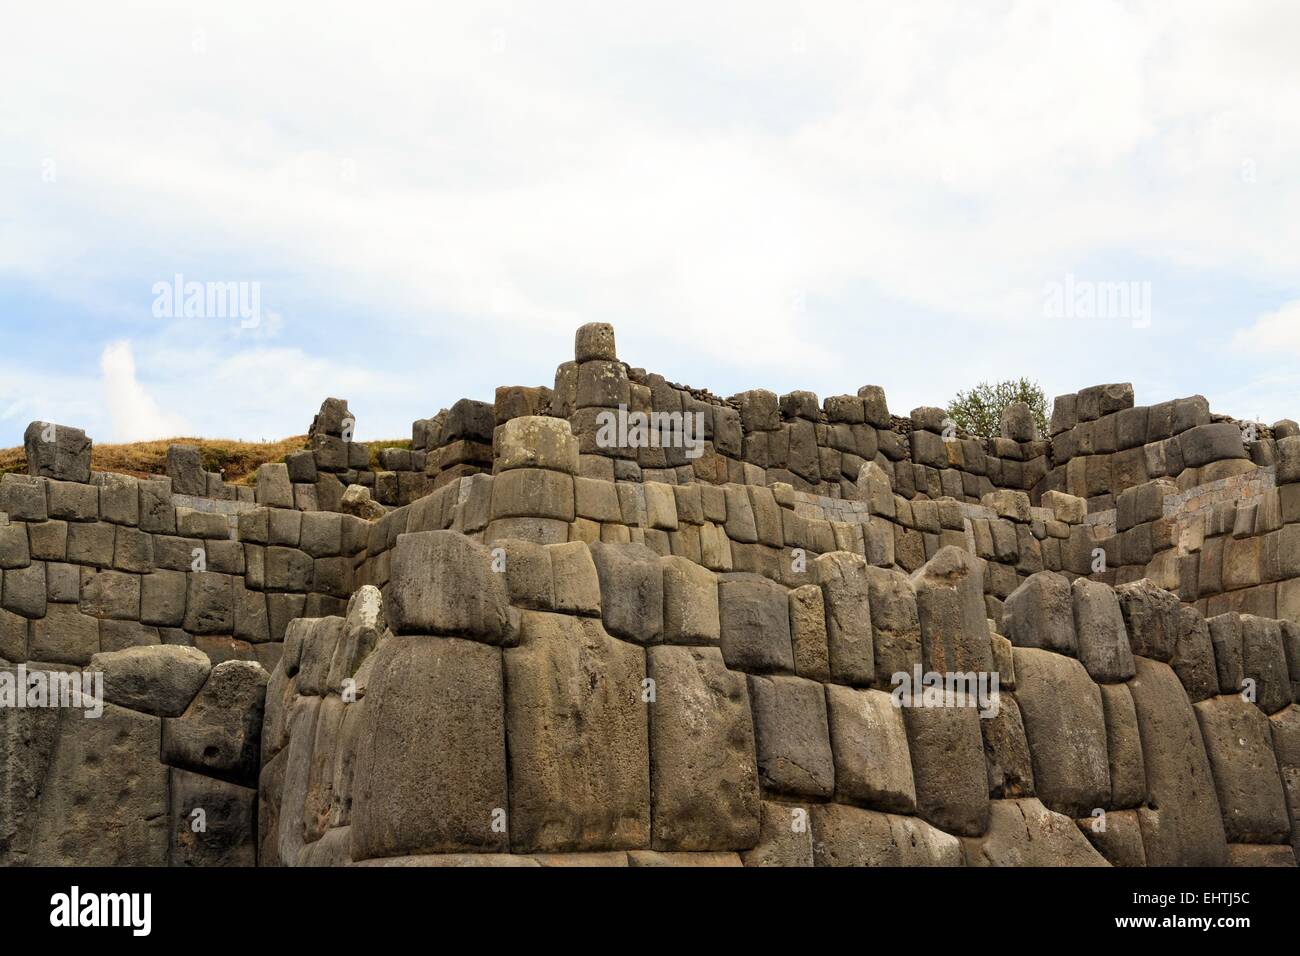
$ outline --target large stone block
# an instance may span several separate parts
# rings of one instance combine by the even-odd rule
[[[1106,866],[1106,860],[1092,847],[1071,818],[1049,810],[1038,798],[992,801],[987,833],[978,839],[967,838],[962,841],[966,866],[1013,866],[1039,867],[1050,866]]]
[[[659,556],[643,544],[611,544],[598,542],[591,545],[590,549],[600,582],[602,614],[606,629],[615,636],[643,644],[656,643],[662,639],[664,627],[664,596],[663,567]]]
[[[942,548],[912,576],[921,628],[925,670],[944,673],[961,672],[988,672],[992,670],[992,659],[983,594],[983,576],[974,556],[954,546]]]
[[[1032,762],[1021,710],[1014,696],[1009,693],[1001,693],[997,712],[980,721],[988,778],[989,796],[995,799],[1001,799],[1032,796],[1035,791]]]
[[[1084,578],[1077,578],[1071,586],[1079,658],[1091,678],[1098,682],[1116,682],[1125,680],[1133,675],[1135,667],[1122,612],[1114,590],[1104,584]],[[1176,633],[1177,620],[1175,615],[1172,619]]]
[[[169,764],[246,785],[256,783],[265,691],[269,676],[259,664],[251,661],[228,660],[213,667],[204,686],[180,717],[163,719],[161,758]]]
[[[834,804],[825,804],[812,807],[813,849],[815,865],[821,867],[961,866],[963,861],[960,840],[914,817],[901,816]]]
[[[1291,831],[1286,800],[1273,748],[1269,720],[1260,710],[1237,695],[1226,695],[1201,701],[1194,705],[1210,765],[1228,841],[1246,843],[1279,843],[1288,841]]]
[[[958,835],[977,836],[986,830],[989,810],[987,778],[978,711],[972,706],[905,706],[903,710],[917,799],[917,812],[924,819],[942,829]]]
[[[646,669],[644,652],[638,647],[611,638],[596,619],[528,611],[522,615],[520,645],[505,651],[506,733],[511,774],[510,805],[511,848],[518,853],[630,849],[648,846],[650,837],[650,768],[646,705],[642,699]]]
[[[1136,807],[1146,800],[1146,776],[1136,715],[1130,690],[1123,684],[1100,685],[1106,728],[1111,794],[1110,808]]]
[[[1290,705],[1294,699],[1284,647],[1281,622],[1252,615],[1241,615],[1241,649],[1243,678],[1254,683],[1254,703],[1266,714],[1272,714]]]
[[[1209,628],[1201,612],[1194,607],[1180,605],[1178,615],[1178,634],[1174,649],[1171,665],[1182,683],[1190,699],[1195,702],[1218,694],[1218,678]]]
[[[40,793],[40,804],[27,864],[45,866],[165,866],[168,854],[168,769],[159,762],[160,719],[106,703],[102,715],[93,719],[77,708],[60,711],[59,734]]]
[[[455,531],[428,531],[398,536],[387,593],[389,621],[398,634],[446,634],[472,638],[490,644],[509,644],[516,639],[519,614],[510,607],[504,575],[494,571],[492,552],[486,547]]]
[[[29,475],[83,483],[90,481],[92,442],[81,429],[44,422],[31,422],[24,432],[24,443]]]
[[[800,678],[784,676],[766,677],[750,676],[749,692],[752,705],[759,774],[764,789],[792,795],[828,797],[835,791],[835,766],[832,756],[827,716],[826,696],[820,683]]]
[[[491,514],[492,519],[523,517],[552,519],[569,522],[575,519],[574,479],[570,474],[536,468],[520,468],[498,474],[492,481]]]
[[[658,850],[741,850],[755,847],[759,834],[759,788],[753,728],[745,676],[727,669],[719,649],[664,645],[647,650],[648,674],[654,682],[655,699],[651,707],[650,732],[652,813],[652,844]]]
[[[208,678],[211,667],[208,656],[191,647],[168,645],[152,645],[126,648],[122,650],[92,655],[87,671],[103,673],[105,700],[135,710],[161,717],[180,717]]]
[[[256,866],[257,790],[174,768],[170,772],[170,835],[169,864],[175,866]]]
[[[789,602],[786,590],[779,585],[757,574],[723,574],[719,580],[719,596],[721,631],[720,638],[722,653],[728,667],[753,672],[794,671],[794,659],[790,631]]]
[[[825,682],[831,678],[826,628],[823,591],[819,586],[810,584],[793,589],[788,593],[789,607],[789,618],[795,671],[799,676]]]
[[[1168,663],[1172,661],[1180,630],[1179,598],[1170,592],[1157,587],[1151,581],[1144,579],[1115,588],[1131,643],[1132,653]]]
[[[702,645],[719,643],[720,629],[717,577],[713,572],[684,557],[672,556],[661,559],[663,569],[664,623],[664,640],[668,643]]]
[[[1230,421],[1197,425],[1182,433],[1179,440],[1185,465],[1190,468],[1200,467],[1215,461],[1247,457],[1243,443],[1241,430]]]
[[[922,663],[922,648],[921,631],[915,596],[910,579],[905,573],[887,568],[869,566],[866,570],[869,588],[876,684],[882,687],[889,686],[895,673],[911,673],[916,665]]]
[[[838,681],[859,686],[870,685],[875,679],[875,658],[867,565],[863,556],[843,551],[835,551],[819,556],[813,563],[814,579],[822,588],[824,594],[830,670],[833,678]]]
[[[455,638],[394,637],[382,643],[375,653],[356,754],[351,853],[354,860],[414,853],[472,852],[505,852],[508,848],[508,833],[496,824],[508,808],[504,706],[500,649]]]
[[[1017,688],[1016,697],[1021,710],[1032,760],[1037,794],[1048,807],[1072,818],[1089,816],[1094,809],[1107,807],[1111,797],[1105,718],[1100,690],[1077,660],[1032,647],[1014,649]]]
[[[874,809],[912,814],[916,808],[916,794],[906,728],[901,709],[894,706],[891,694],[877,690],[860,690],[828,684],[826,692],[831,744],[835,763],[836,798],[842,802],[862,804]]]
[[[741,854],[744,866],[773,867],[810,867],[814,865],[811,827],[809,823],[807,809],[783,804],[764,799],[761,804],[760,836],[757,846]]]
[[[570,475],[578,474],[578,442],[571,430],[568,422],[563,419],[539,416],[524,416],[512,419],[503,425],[495,439],[498,471],[531,468],[547,469]]]
[[[211,571],[189,574],[184,630],[192,634],[210,634],[227,635],[233,633],[234,621],[234,589],[232,576]]]
[[[1216,791],[1196,715],[1174,671],[1167,665],[1139,656],[1136,675],[1128,684],[1135,705],[1148,785],[1148,800],[1157,817],[1143,817],[1143,839],[1149,866],[1185,865],[1222,866],[1226,857],[1226,840]]]
[[[1043,649],[1073,656],[1078,653],[1078,642],[1074,622],[1072,590],[1069,580],[1062,575],[1051,571],[1041,571],[1030,576],[1011,593],[1004,603],[1000,631],[1016,646]]]
[[[39,661],[84,665],[89,663],[93,655],[100,651],[99,630],[99,621],[92,617],[82,614],[76,605],[64,604],[50,604],[46,617],[32,622],[28,659]]]

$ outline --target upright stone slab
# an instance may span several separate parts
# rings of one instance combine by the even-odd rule
[[[1045,649],[1073,656],[1078,654],[1078,642],[1074,624],[1073,601],[1070,583],[1063,575],[1050,571],[1041,571],[1030,576],[1011,593],[1004,603],[1000,630],[1015,646]]]
[[[954,546],[946,546],[912,576],[916,597],[922,636],[925,670],[943,673],[966,672],[991,672],[992,660],[983,595],[983,576],[972,555]]]
[[[110,866],[114,865],[165,866],[168,860],[168,770],[159,760],[161,719],[105,703],[103,715],[93,719],[80,710],[61,710],[59,738],[40,792],[38,816],[27,863],[44,866]]]
[[[1235,694],[1206,699],[1194,705],[1212,772],[1227,838],[1231,843],[1280,843],[1289,841],[1291,830],[1286,800],[1273,748],[1269,719],[1255,706]]]
[[[655,699],[650,709],[652,844],[656,850],[745,850],[756,845],[759,833],[759,790],[752,719],[744,675],[727,669],[719,649],[658,645],[647,650],[648,674],[654,682]]]
[[[67,481],[85,483],[90,480],[92,442],[81,429],[44,422],[31,422],[24,432],[24,448],[27,460],[29,475]]]
[[[849,552],[835,551],[818,557],[813,564],[814,576],[824,593],[830,669],[835,681],[865,687],[875,681],[875,659],[866,561],[863,557]]]
[[[1115,592],[1104,584],[1084,578],[1077,578],[1072,585],[1073,607],[1079,659],[1092,679],[1100,683],[1112,683],[1126,680],[1134,674],[1133,652],[1130,648],[1123,615]]]
[[[858,690],[837,685],[827,685],[826,690],[831,740],[836,772],[836,797],[840,802],[860,804],[878,810],[912,814],[916,809],[916,789],[913,781],[912,764],[906,729],[901,709],[894,706],[891,694],[877,690]]]
[[[966,864],[970,866],[1106,866],[1106,861],[1080,832],[1072,819],[1050,810],[1037,798],[993,801],[987,833],[978,839],[962,840]]]
[[[1022,713],[1032,761],[1037,794],[1048,808],[1073,818],[1089,816],[1094,809],[1108,807],[1111,795],[1105,721],[1101,693],[1080,663],[1072,658],[1035,648],[1015,648],[1014,657],[1017,684],[1016,697]]]
[[[641,699],[646,671],[644,650],[609,636],[597,619],[529,611],[523,614],[519,646],[505,650],[506,730],[511,778],[510,798],[511,848],[518,853],[632,849],[648,846],[650,837],[650,762],[648,746],[647,704]]]
[[[978,836],[987,826],[989,807],[986,772],[978,712],[974,706],[904,706],[903,711],[916,790],[918,814],[929,823],[951,833],[966,836]]]
[[[1213,777],[1195,713],[1174,671],[1168,665],[1138,656],[1136,660],[1137,675],[1128,682],[1136,710],[1148,785],[1148,801],[1155,814],[1142,816],[1143,839],[1149,866],[1223,866],[1226,858],[1226,839]]]
[[[350,851],[354,860],[422,853],[508,851],[508,831],[498,826],[508,813],[501,650],[471,640],[412,636],[388,639],[376,651],[357,748]]]

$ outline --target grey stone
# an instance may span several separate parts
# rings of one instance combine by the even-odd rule
[[[96,653],[90,660],[87,671],[103,673],[105,699],[115,704],[160,717],[180,717],[207,680],[211,667],[206,655],[191,647],[166,645],[131,647],[117,651]]]
[[[505,651],[506,731],[511,772],[510,809],[511,848],[516,852],[551,852],[627,849],[647,846],[650,836],[650,768],[646,707],[641,698],[646,672],[644,652],[636,646],[610,638],[597,619],[529,611],[522,615],[520,645]]]
[[[1072,585],[1072,596],[1079,657],[1091,678],[1098,682],[1119,682],[1133,676],[1135,667],[1122,612],[1114,590],[1103,584],[1084,578],[1077,578]],[[1176,635],[1176,616],[1173,620]]]
[[[647,649],[647,669],[656,691],[650,721],[652,844],[656,850],[740,850],[754,848],[759,838],[759,788],[753,731],[745,675],[728,670],[718,649],[662,645]]]
[[[749,692],[752,706],[758,767],[764,791],[828,798],[835,790],[835,765],[832,755],[827,716],[826,697],[821,684],[800,678],[785,676],[765,677],[749,676]]]
[[[397,634],[455,634],[493,644],[510,644],[517,638],[518,613],[510,607],[504,576],[493,571],[491,550],[454,531],[428,531],[399,535],[392,561],[392,571],[387,594],[387,616]]]
[[[268,679],[266,671],[255,662],[230,660],[213,667],[204,685],[181,717],[163,719],[161,758],[169,764],[246,785],[256,782],[265,690]]]
[[[83,483],[90,481],[92,443],[83,430],[66,426],[43,422],[31,422],[24,432],[24,443],[29,475]]]
[[[508,849],[508,833],[492,828],[496,811],[507,809],[505,720],[500,650],[480,643],[452,638],[395,637],[382,643],[374,656],[373,672],[367,691],[363,725],[357,743],[352,812],[351,854],[357,860],[414,853],[467,851],[503,852]]]
[[[602,615],[606,629],[614,636],[642,644],[656,643],[662,639],[664,630],[664,593],[663,570],[659,556],[643,544],[611,544],[596,542],[589,547],[600,581]]]
[[[784,588],[756,574],[725,574],[719,578],[719,597],[721,628],[721,650],[728,667],[753,672],[794,671],[794,659],[790,633],[789,602]]]

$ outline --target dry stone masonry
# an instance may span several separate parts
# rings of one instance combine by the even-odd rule
[[[1300,429],[1291,421],[1264,428],[1214,415],[1200,396],[1139,408],[1128,385],[1103,385],[1056,399],[1049,436],[1038,435],[1026,407],[1008,408],[999,438],[985,441],[955,432],[937,407],[892,416],[879,386],[828,398],[755,389],[724,399],[621,363],[609,325],[584,325],[551,387],[500,387],[491,404],[464,399],[413,426],[410,447],[378,449],[376,472],[345,402],[328,398],[310,427],[308,447],[260,470],[252,487],[227,485],[183,445],[170,449],[167,477],[142,480],[90,470],[90,440],[78,429],[36,422],[26,432],[29,473],[0,480],[0,864],[734,866],[1295,865],[1300,829]],[[64,674],[102,680],[102,712],[30,705],[27,689]]]

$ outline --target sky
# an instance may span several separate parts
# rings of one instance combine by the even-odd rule
[[[348,398],[360,440],[410,437],[410,423],[466,397],[491,401],[496,385],[550,385],[582,322],[612,322],[623,361],[724,396],[752,387],[837,394],[882,384],[894,413],[940,404],[979,382],[1029,376],[1052,396],[1102,382],[1132,381],[1140,405],[1200,392],[1215,411],[1267,422],[1300,415],[1300,15],[1294,2],[746,2],[350,3],[67,3],[46,1],[6,9],[0,49],[0,447],[16,445],[33,419],[79,426],[100,443],[189,435],[266,441],[304,432],[325,396]]]

